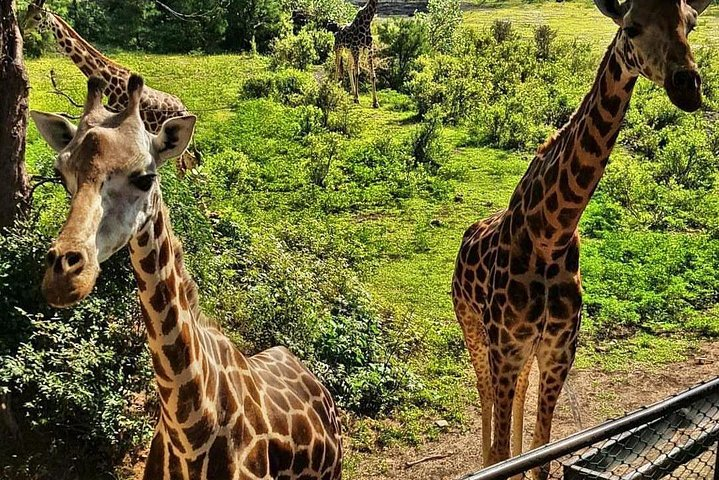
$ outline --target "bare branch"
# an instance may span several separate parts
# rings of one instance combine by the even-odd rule
[[[197,21],[200,19],[209,19],[221,9],[227,7],[228,2],[223,2],[216,6],[204,12],[195,12],[187,14],[179,12],[175,10],[166,4],[159,0],[154,0],[159,7],[178,19],[184,21]]]
[[[79,108],[83,108],[83,105],[76,101],[68,94],[62,91],[57,85],[54,70],[50,69],[50,78],[53,89],[50,93],[52,93],[63,97],[67,99],[74,107]],[[73,118],[80,118],[78,117],[70,117]]]
[[[405,464],[405,468],[409,468],[416,465],[430,461],[443,459],[454,455],[454,452],[449,452],[445,454],[435,454],[424,457],[417,460],[411,461],[407,461]]]

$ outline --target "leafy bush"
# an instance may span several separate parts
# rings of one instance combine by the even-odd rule
[[[411,19],[393,19],[380,23],[378,27],[378,36],[382,46],[381,55],[385,60],[381,67],[377,69],[378,80],[381,85],[385,85],[396,90],[401,90],[410,78],[410,74],[418,58],[430,50],[430,45],[427,26],[426,22],[420,17],[415,17]]]
[[[287,68],[271,73],[263,73],[250,77],[243,82],[240,91],[239,98],[242,100],[264,98],[271,98],[285,105],[296,106],[306,103],[316,95],[316,83],[312,75],[292,68]]]
[[[513,25],[511,21],[506,20],[496,19],[492,24],[490,28],[491,33],[496,43],[502,43],[509,40],[513,39],[515,36]]]
[[[688,234],[666,235],[662,234],[624,231],[606,234],[603,240],[584,243],[582,264],[585,289],[585,303],[589,319],[590,332],[599,338],[615,337],[641,330],[656,333],[676,331],[686,332],[691,331],[693,325],[702,325],[699,319],[703,315],[713,315],[710,311],[718,300],[719,283],[714,273],[719,265],[719,243],[704,236]],[[704,324],[697,333],[706,328]]]
[[[553,44],[557,36],[557,31],[546,25],[542,25],[535,27],[534,36],[536,46],[537,58],[542,59],[550,59],[553,53],[552,50]]]
[[[273,68],[288,66],[301,70],[305,70],[311,65],[318,63],[320,58],[315,48],[314,38],[306,28],[303,28],[297,35],[291,34],[284,37],[275,39],[272,44],[272,51],[271,64]]]
[[[0,394],[10,396],[13,416],[23,442],[6,441],[0,444],[0,462],[6,466],[2,476],[33,477],[41,472],[92,476],[118,462],[129,449],[148,438],[152,428],[147,419],[145,408],[151,407],[153,392],[149,384],[151,376],[137,300],[126,254],[115,256],[105,268],[92,298],[73,309],[56,311],[49,308],[39,292],[45,253],[50,240],[40,233],[34,224],[26,222],[0,235],[0,307],[3,329],[0,339]]]
[[[466,58],[438,54],[433,56],[423,56],[419,58],[417,68],[413,73],[411,80],[407,85],[407,89],[417,105],[419,115],[423,117],[435,108],[439,116],[445,121],[451,123],[458,123],[470,115],[486,102],[491,88],[489,83],[490,79],[486,72],[478,63]]]
[[[412,167],[415,168],[422,166],[436,173],[443,162],[444,152],[440,141],[441,123],[437,115],[430,115],[426,121],[418,128],[410,141],[412,159]]]
[[[427,6],[426,23],[431,44],[433,48],[442,53],[449,53],[453,47],[457,30],[461,23],[462,17],[459,0],[429,0]]]

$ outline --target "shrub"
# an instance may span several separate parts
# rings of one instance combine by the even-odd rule
[[[481,69],[480,65],[471,58],[460,58],[448,55],[438,55],[432,57],[426,56],[419,57],[417,68],[413,73],[411,81],[407,84],[407,90],[417,105],[419,116],[423,117],[435,108],[438,115],[445,121],[451,123],[458,123],[473,114],[486,100],[490,89],[488,76],[486,71]]]
[[[507,20],[496,19],[490,27],[491,34],[494,39],[496,43],[502,43],[509,40],[513,39],[515,35],[512,22]]]
[[[339,154],[341,144],[337,134],[331,133],[320,135],[312,136],[307,139],[310,150],[310,155],[308,168],[310,180],[314,185],[324,188],[326,179],[330,171],[332,164],[337,158]]]
[[[433,48],[442,53],[449,53],[452,49],[454,45],[456,31],[461,23],[462,17],[459,0],[428,0],[426,19],[428,32],[431,44]]]
[[[10,395],[14,415],[23,443],[7,441],[0,444],[0,462],[8,467],[2,474],[24,478],[22,472],[44,472],[61,477],[70,472],[80,476],[92,476],[119,461],[128,450],[146,439],[152,430],[143,408],[136,405],[137,398],[153,398],[142,324],[126,253],[118,254],[106,265],[92,298],[72,309],[55,311],[49,308],[39,292],[44,256],[50,240],[38,232],[36,225],[27,222],[0,234],[0,309],[4,333],[0,338],[0,394]]]
[[[415,17],[411,19],[393,19],[380,23],[378,27],[378,36],[382,45],[381,54],[385,61],[381,67],[377,69],[378,78],[380,85],[385,85],[396,90],[401,90],[409,79],[412,70],[418,57],[429,51],[430,45],[426,22],[419,17]]]
[[[303,28],[297,35],[292,34],[276,39],[272,42],[272,49],[271,64],[272,68],[286,67],[289,66],[301,70],[305,70],[311,65],[318,63],[321,58],[315,48],[315,42],[313,36],[307,28]]]
[[[271,73],[262,73],[244,80],[240,89],[239,99],[244,100],[264,98],[271,98],[285,105],[296,106],[306,103],[308,98],[312,99],[315,95],[316,84],[313,75],[291,68],[287,68]]]
[[[443,162],[444,153],[442,148],[440,139],[441,129],[441,123],[437,115],[431,115],[419,127],[410,141],[412,160],[412,167],[417,169],[420,165],[432,172],[436,173]]]
[[[536,27],[534,33],[534,37],[535,41],[537,58],[546,60],[552,57],[552,48],[558,32],[547,25],[541,25]]]

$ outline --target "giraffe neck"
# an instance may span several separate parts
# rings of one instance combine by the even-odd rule
[[[378,0],[367,0],[366,4],[361,10],[365,16],[365,20],[370,24],[373,18],[376,13]]]
[[[47,16],[50,27],[62,53],[69,57],[82,72],[87,77],[94,76],[107,76],[108,72],[125,77],[129,76],[129,72],[105,56],[83,38],[66,22],[60,17],[51,12],[47,12]]]
[[[202,320],[197,301],[196,286],[185,270],[181,245],[172,232],[167,211],[158,188],[152,203],[158,206],[156,212],[129,242],[132,264],[138,285],[142,313],[146,324],[148,340],[161,404],[161,427],[178,454],[192,455],[202,449],[220,424],[224,424],[241,409],[233,399],[233,408],[228,408],[228,398],[241,399],[242,384],[235,381],[230,387],[224,378],[224,373],[234,368],[241,372],[247,368],[245,358],[235,349],[222,348],[224,338],[219,331]]]
[[[510,200],[510,210],[521,209],[535,245],[539,244],[542,248],[561,249],[574,237],[581,216],[592,196],[596,187],[604,172],[621,127],[637,78],[627,67],[618,44],[619,32],[609,47],[601,63],[592,88],[568,122],[538,150],[537,155]]]

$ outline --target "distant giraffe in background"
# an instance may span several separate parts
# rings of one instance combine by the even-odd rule
[[[96,76],[104,79],[108,83],[103,93],[107,98],[107,107],[113,111],[122,111],[128,104],[127,83],[131,73],[128,69],[109,59],[82,37],[58,15],[44,8],[45,0],[37,0],[29,5],[24,21],[23,33],[36,29],[50,28],[55,38],[60,51],[68,57],[86,77]],[[140,112],[145,128],[152,133],[158,133],[162,125],[167,119],[188,114],[189,112],[180,99],[173,95],[150,88],[146,86],[141,100]],[[198,161],[197,155],[185,151],[180,157],[178,163],[181,173],[194,167]]]
[[[334,32],[335,40],[334,48],[335,60],[335,80],[340,81],[342,54],[343,50],[349,50],[351,55],[349,76],[355,103],[359,103],[359,79],[360,57],[361,51],[366,49],[369,63],[372,86],[373,107],[378,109],[379,105],[376,94],[376,76],[374,62],[374,51],[371,24],[377,11],[377,0],[368,0],[366,4],[359,10],[351,23],[342,27],[334,23],[328,24],[328,30]]]
[[[540,372],[537,414],[532,449],[549,442],[554,409],[575,356],[582,307],[578,223],[604,172],[621,127],[637,78],[642,76],[664,87],[669,99],[682,110],[694,111],[701,107],[701,80],[687,37],[696,25],[698,15],[706,9],[711,0],[632,0],[621,4],[616,0],[595,0],[596,7],[620,27],[601,63],[592,88],[568,122],[540,148],[511,197],[508,208],[470,226],[464,235],[457,258],[452,287],[454,307],[477,375],[482,411],[482,445],[484,466],[505,460],[510,454],[510,428],[512,455],[518,455],[522,449],[524,402],[530,370],[536,358]],[[546,469],[534,469],[534,478],[547,478]]]
[[[59,308],[71,306],[91,294],[99,276],[100,264],[127,244],[138,289],[159,399],[160,415],[147,458],[143,479],[149,480],[337,480],[341,478],[342,448],[339,413],[329,392],[309,370],[285,347],[274,347],[250,357],[243,355],[213,322],[204,317],[199,306],[199,289],[185,268],[181,243],[173,234],[168,210],[163,200],[157,171],[169,159],[183,152],[192,135],[196,120],[193,115],[167,119],[156,136],[143,128],[139,107],[143,88],[142,78],[134,75],[128,79],[128,108],[114,114],[101,106],[105,80],[93,76],[89,79],[84,112],[77,127],[60,115],[31,111],[31,115],[43,137],[58,154],[54,165],[71,196],[69,213],[61,230],[45,257],[46,268],[41,290],[49,304]]]

